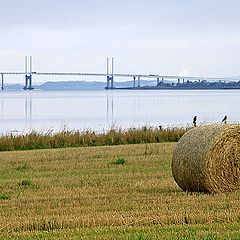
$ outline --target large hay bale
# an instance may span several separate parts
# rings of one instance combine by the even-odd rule
[[[172,169],[173,176],[178,185],[184,190],[193,192],[197,191],[211,193],[229,192],[240,189],[240,125],[208,125],[206,126],[201,126],[190,130],[181,138],[176,147],[173,154]]]

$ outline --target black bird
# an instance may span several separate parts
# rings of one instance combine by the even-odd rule
[[[227,122],[227,115],[225,115],[222,121],[222,122],[226,124]]]
[[[193,120],[193,124],[195,128],[196,126],[197,116],[194,116]]]

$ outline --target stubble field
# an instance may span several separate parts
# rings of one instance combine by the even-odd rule
[[[210,195],[198,193],[185,193],[175,183],[171,173],[171,160],[174,147],[176,143],[158,143],[154,144],[147,144],[72,148],[24,151],[0,152],[0,239],[140,239],[240,239],[240,191],[229,194]]]

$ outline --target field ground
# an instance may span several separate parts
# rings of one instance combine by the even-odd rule
[[[192,194],[184,192],[176,185],[171,175],[171,163],[172,153],[175,143],[158,143],[154,144],[148,144],[56,149],[25,151],[0,152],[0,239],[133,239],[137,240],[150,239],[240,239],[240,191],[229,194],[210,195],[197,193]]]

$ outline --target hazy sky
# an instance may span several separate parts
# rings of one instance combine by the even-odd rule
[[[115,72],[122,73],[181,74],[208,76],[229,76],[240,75],[240,0],[234,0],[0,0],[0,7],[1,11],[0,18],[0,71],[23,71],[24,55],[32,55],[34,62],[34,71],[66,71],[89,72],[105,72],[105,65],[106,57],[115,56]]]

